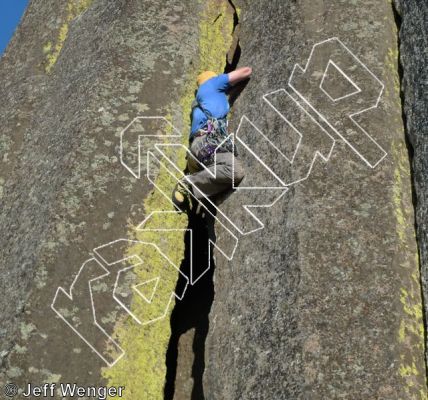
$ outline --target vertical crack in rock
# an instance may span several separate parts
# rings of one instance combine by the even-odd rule
[[[166,356],[166,364],[167,368],[164,395],[165,400],[176,399],[175,392],[176,383],[180,376],[180,385],[193,385],[186,391],[191,392],[191,399],[204,399],[202,377],[204,370],[204,354],[205,340],[208,332],[209,324],[208,316],[214,296],[213,276],[214,264],[212,256],[210,260],[211,267],[205,275],[193,286],[189,286],[183,299],[176,302],[171,315],[171,335]],[[190,215],[187,229],[193,231],[193,252],[191,252],[190,231],[185,232],[185,257],[182,262],[180,269],[186,276],[190,276],[190,261],[193,261],[193,270],[204,271],[208,266],[208,250],[207,246],[209,234],[205,221],[199,215]],[[178,365],[178,359],[179,353],[192,351],[191,357],[179,357],[183,360],[189,361],[190,365]],[[190,374],[186,371],[191,371],[191,376],[185,376]],[[182,283],[179,278],[178,286]]]
[[[230,72],[237,68],[240,59],[241,53],[241,49],[239,39],[239,17],[237,9],[232,0],[228,0],[230,5],[234,12],[233,17],[232,44],[229,52],[226,57],[226,65],[224,70],[224,74]]]
[[[419,271],[421,292],[422,306],[423,311],[422,315],[424,330],[425,376],[428,381],[428,364],[427,341],[427,324],[426,301],[425,293],[427,293],[428,289],[426,286],[426,278],[422,267],[420,251],[420,241],[421,239],[418,234],[418,226],[416,217],[417,203],[417,198],[415,184],[414,161],[414,148],[410,138],[407,117],[405,107],[405,93],[403,88],[404,76],[403,66],[401,58],[401,41],[400,37],[401,33],[402,18],[400,13],[394,0],[391,3],[397,29],[398,66],[398,72],[400,88],[400,92],[402,116],[406,146],[408,153],[410,168],[410,172],[412,196],[412,202],[415,216],[414,225],[415,233],[417,241],[419,257]]]
[[[232,43],[229,51],[226,57],[226,61],[224,71],[224,73],[228,73],[236,69],[239,63],[241,56],[241,49],[239,36],[240,28],[240,24],[238,11],[235,5],[232,0],[228,0],[229,3],[233,10],[233,22],[232,39]],[[246,83],[245,82],[232,88],[229,94],[229,101],[231,108],[232,108],[239,95],[245,87]]]
[[[191,400],[200,400],[205,398],[203,386],[203,375],[205,367],[205,343],[209,328],[209,315],[214,298],[214,275],[215,265],[213,257],[213,248],[211,244],[210,255],[210,268],[194,286],[189,286],[183,299],[175,302],[170,318],[171,334],[166,355],[166,374],[164,390],[164,400],[181,400],[180,396],[176,394],[177,383],[186,386],[186,391],[191,393]],[[180,267],[181,272],[186,276],[190,276],[190,265],[192,260],[194,274],[208,269],[208,239],[215,243],[215,219],[206,215],[190,214],[186,233],[184,238],[185,246],[185,255]],[[233,2],[229,0],[229,3],[233,9],[233,18],[232,43],[229,51],[226,56],[224,74],[237,68],[240,59],[241,51],[239,43],[239,19],[238,12]],[[241,87],[231,91],[230,96],[230,103],[232,108],[234,102],[242,91],[242,85],[237,85]],[[183,357],[180,365],[179,354],[188,351],[193,351],[191,357]],[[183,279],[181,273],[176,287],[181,287]],[[193,232],[193,242],[191,247],[190,231]],[[215,214],[215,210],[211,211]]]

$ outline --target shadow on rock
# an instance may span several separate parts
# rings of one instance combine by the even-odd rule
[[[182,399],[180,394],[183,390],[177,381],[177,366],[183,362],[191,365],[191,376],[185,377],[186,381],[192,381],[192,388],[184,390],[191,393],[190,400],[199,400],[204,399],[202,380],[205,366],[204,356],[205,348],[205,342],[209,328],[209,314],[214,297],[214,286],[213,282],[214,262],[211,255],[210,268],[193,286],[189,285],[182,300],[177,300],[171,315],[171,335],[166,356],[166,362],[167,370],[164,391],[164,400]],[[182,262],[180,269],[183,274],[190,277],[190,262],[192,258],[194,276],[198,276],[208,268],[208,238],[214,239],[214,217],[191,213],[189,217],[188,229],[193,231],[193,254],[191,254],[190,232],[185,233],[185,257]],[[194,328],[192,344],[185,342],[183,346],[180,342],[180,338]],[[180,277],[176,287],[181,287],[184,279]]]

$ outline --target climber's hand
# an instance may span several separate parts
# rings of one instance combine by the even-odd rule
[[[233,71],[228,74],[229,80],[230,85],[234,85],[250,77],[250,76],[252,72],[252,68],[250,67],[243,67],[241,68],[236,69],[238,70]]]

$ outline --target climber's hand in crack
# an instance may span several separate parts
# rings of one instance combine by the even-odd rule
[[[198,87],[192,107],[191,117],[192,121],[189,139],[189,149],[192,157],[187,156],[188,162],[187,170],[191,173],[181,180],[174,188],[172,198],[174,205],[181,211],[190,211],[192,204],[191,197],[198,202],[207,199],[212,199],[217,195],[233,189],[241,183],[244,177],[244,170],[237,156],[236,148],[227,131],[228,122],[227,117],[230,107],[227,95],[229,90],[232,86],[249,78],[252,73],[251,67],[243,67],[226,74],[217,75],[215,72],[209,71],[202,72],[197,78]],[[215,178],[211,175],[215,173]]]
[[[251,76],[252,72],[252,68],[250,67],[243,67],[237,69],[233,71],[228,74],[229,80],[230,85],[234,85],[249,78]]]

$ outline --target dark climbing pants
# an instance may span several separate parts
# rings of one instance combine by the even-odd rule
[[[187,176],[187,179],[191,182],[194,194],[196,198],[201,199],[205,196],[212,196],[238,186],[244,178],[244,169],[239,159],[230,152],[221,152],[216,154],[216,162],[205,167],[206,168]],[[197,159],[203,143],[202,137],[197,137],[191,142],[190,151]],[[195,169],[195,164],[188,158],[189,170]]]

